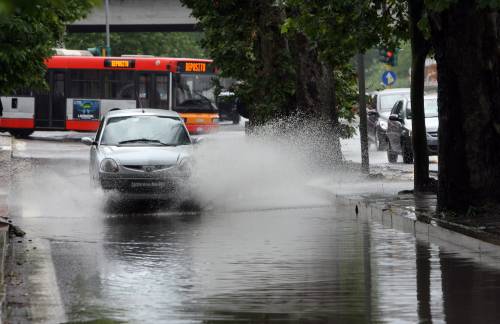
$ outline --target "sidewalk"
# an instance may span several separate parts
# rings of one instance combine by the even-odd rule
[[[417,238],[425,240],[433,240],[461,247],[467,250],[472,256],[481,260],[488,260],[496,263],[500,262],[500,216],[492,216],[479,218],[473,215],[468,217],[460,217],[445,219],[436,213],[437,199],[437,194],[424,194],[416,195],[407,190],[396,192],[381,193],[365,187],[367,193],[349,193],[339,192],[338,185],[327,181],[314,184],[314,188],[330,195],[337,203],[346,207],[351,211],[353,217],[363,217],[401,231],[414,234]],[[412,183],[408,181],[407,189],[412,189]],[[381,183],[389,184],[392,182],[383,179]]]

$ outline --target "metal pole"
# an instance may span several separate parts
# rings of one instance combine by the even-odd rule
[[[357,56],[357,69],[359,92],[359,113],[360,121],[359,125],[361,146],[361,169],[362,173],[369,174],[369,157],[368,148],[367,125],[366,97],[365,81],[364,58],[363,54],[359,53]]]
[[[110,35],[109,16],[109,0],[105,0],[105,16],[106,34],[106,46],[108,50],[110,47]]]

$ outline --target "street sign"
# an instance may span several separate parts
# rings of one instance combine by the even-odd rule
[[[382,75],[381,79],[382,81],[385,86],[389,86],[393,85],[396,81],[397,80],[397,76],[395,72],[391,71],[385,71]]]

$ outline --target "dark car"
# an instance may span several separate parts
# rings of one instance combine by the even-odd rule
[[[397,162],[398,155],[402,155],[404,163],[413,163],[412,137],[411,104],[409,100],[405,99],[397,101],[394,106],[388,120],[387,135],[388,141],[387,152],[388,162],[393,163]],[[438,151],[438,131],[439,121],[438,116],[437,95],[424,97],[424,105],[427,140],[428,151],[429,155],[437,155]]]
[[[387,145],[387,140],[386,135],[388,118],[392,108],[397,101],[409,98],[410,94],[410,88],[398,88],[396,89],[388,89],[376,92],[372,94],[370,105],[367,111],[368,117],[367,124],[369,140],[376,145],[377,150],[382,151],[386,149]]]

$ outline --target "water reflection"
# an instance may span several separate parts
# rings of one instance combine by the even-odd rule
[[[498,306],[500,303],[500,275],[498,269],[489,269],[467,259],[461,258],[454,253],[450,253],[442,250],[439,254],[442,276],[442,287],[444,311],[447,323],[498,323],[500,316],[500,309]]]
[[[412,323],[467,322],[494,322],[500,315],[496,306],[500,301],[500,271],[460,257],[460,251],[415,239],[413,235],[401,232],[351,216],[349,212],[330,208],[311,208],[229,213],[214,212],[186,213],[166,209],[162,206],[134,206],[118,209],[102,218],[102,243],[95,245],[64,246],[56,250],[54,258],[59,268],[73,264],[72,271],[57,276],[74,292],[65,298],[70,320],[80,320],[104,317],[130,322],[201,322],[205,323],[232,322],[301,322],[375,323],[384,322]],[[64,254],[63,248],[71,254]]]

